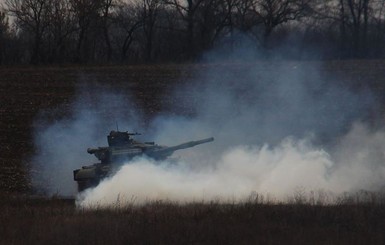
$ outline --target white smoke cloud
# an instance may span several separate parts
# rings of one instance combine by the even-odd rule
[[[123,166],[115,176],[102,182],[99,186],[83,193],[78,198],[78,205],[85,208],[90,207],[116,207],[118,196],[120,202],[139,205],[153,200],[165,200],[174,202],[213,201],[232,202],[245,200],[255,192],[266,196],[270,195],[281,201],[287,200],[300,188],[307,193],[320,190],[336,194],[364,189],[378,192],[384,184],[385,170],[385,158],[384,151],[385,131],[379,131],[370,133],[364,125],[356,124],[347,135],[341,139],[341,144],[337,146],[336,156],[314,146],[308,140],[297,140],[290,138],[283,140],[279,145],[272,147],[265,145],[261,147],[251,146],[238,146],[228,150],[224,153],[214,167],[209,164],[198,169],[189,168],[188,165],[195,162],[180,162],[176,165],[171,165],[165,162],[159,164],[144,158],[139,158]],[[374,159],[370,152],[376,153]],[[381,149],[377,151],[379,144]]]
[[[97,159],[86,152],[88,147],[106,146],[106,135],[112,130],[116,128],[116,123],[120,122],[124,122],[124,126],[135,129],[139,128],[140,114],[132,109],[133,108],[128,95],[123,95],[114,91],[108,91],[100,89],[95,89],[95,84],[92,86],[78,87],[79,91],[74,102],[70,106],[70,112],[68,116],[60,120],[48,121],[51,115],[61,115],[66,113],[63,108],[56,110],[46,112],[38,117],[35,123],[35,144],[37,149],[37,153],[32,160],[32,164],[31,178],[35,191],[44,193],[50,195],[56,194],[61,195],[70,196],[77,192],[76,184],[73,179],[73,170],[83,166],[97,162]]]
[[[307,142],[288,139],[275,148],[271,148],[266,145],[262,147],[239,146],[229,150],[220,158],[215,167],[208,165],[195,170],[187,167],[194,162],[185,163],[180,161],[177,165],[171,165],[165,162],[158,164],[148,159],[140,158],[123,166],[115,176],[103,182],[96,188],[84,193],[79,197],[78,204],[83,207],[87,207],[95,205],[99,207],[114,206],[118,197],[134,204],[141,204],[153,200],[164,200],[181,202],[204,201],[218,200],[223,201],[237,201],[244,200],[254,192],[263,193],[273,193],[278,197],[285,197],[299,186],[305,185],[312,190],[324,187],[328,184],[325,180],[327,169],[331,167],[332,163],[328,154],[324,151],[311,148]]]
[[[108,131],[115,128],[115,121],[125,122],[119,126],[122,130],[145,131],[143,138],[164,145],[171,145],[213,136],[214,142],[177,152],[173,155],[180,158],[174,162],[158,162],[145,158],[137,158],[126,164],[113,176],[101,182],[96,188],[88,190],[78,195],[77,202],[80,207],[97,206],[112,206],[124,202],[140,204],[153,200],[166,200],[182,202],[219,200],[225,201],[244,200],[254,192],[275,197],[279,200],[285,200],[300,188],[307,192],[321,190],[338,194],[363,189],[375,191],[384,186],[385,132],[382,128],[374,130],[365,122],[377,107],[374,94],[368,89],[354,90],[348,84],[321,73],[319,64],[298,62],[258,62],[233,64],[201,65],[191,80],[183,83],[188,85],[176,87],[170,104],[161,105],[174,113],[157,116],[145,128],[141,128],[140,109],[132,111],[133,98],[111,91],[80,90],[78,101],[74,103],[71,117],[52,124],[37,133],[36,144],[40,150],[34,161],[40,164],[36,171],[35,179],[45,176],[43,183],[49,183],[48,193],[75,194],[75,183],[72,178],[72,170],[97,161],[85,152],[86,147],[105,146]],[[186,116],[186,112],[194,115]]]

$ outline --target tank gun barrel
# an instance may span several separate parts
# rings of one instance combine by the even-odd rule
[[[200,140],[195,141],[191,141],[174,146],[170,147],[166,147],[162,149],[151,152],[150,152],[145,153],[151,157],[153,157],[156,159],[163,159],[167,157],[177,150],[189,148],[202,144],[214,141],[214,138],[212,137],[210,138],[208,138]]]
[[[212,137],[210,138],[208,138],[200,140],[187,142],[179,145],[174,146],[169,148],[169,150],[173,150],[174,151],[176,150],[190,148],[195,146],[198,145],[210,142],[211,142],[215,139]]]

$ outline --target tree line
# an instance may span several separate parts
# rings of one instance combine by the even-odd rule
[[[273,53],[292,59],[338,59],[361,58],[385,58],[385,0],[204,0],[22,0],[6,0],[0,8],[0,64],[42,64],[65,63],[142,63],[185,62],[194,61],[206,51],[216,47],[221,48],[227,52],[242,46],[245,39],[256,50],[261,57],[267,57]]]

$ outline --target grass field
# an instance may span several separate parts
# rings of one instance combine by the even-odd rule
[[[193,203],[185,205],[157,202],[147,204],[143,206],[130,206],[109,210],[79,210],[74,207],[73,200],[12,197],[2,195],[0,203],[0,221],[2,225],[0,229],[0,243],[5,244],[383,244],[384,240],[385,218],[385,204],[374,203],[368,204],[353,203],[328,206],[292,204],[275,204],[263,203],[253,200],[243,204]]]
[[[206,69],[226,68],[241,73],[253,64],[213,64],[207,65],[120,66],[78,67],[0,67],[0,143],[0,244],[187,244],[383,244],[385,240],[385,207],[382,201],[368,203],[352,202],[329,205],[297,204],[277,204],[252,201],[243,204],[195,203],[185,205],[157,202],[138,207],[130,207],[114,210],[77,210],[72,199],[30,197],[33,192],[28,173],[30,157],[34,154],[33,133],[36,128],[43,126],[35,123],[39,113],[50,110],[56,112],[50,114],[52,122],[66,115],[79,87],[86,83],[90,86],[110,88],[133,94],[135,105],[143,110],[148,119],[164,111],[174,112],[173,103],[167,95],[175,84],[188,83],[199,72]],[[376,94],[379,100],[384,101],[385,77],[385,61],[335,61],[322,63],[310,62],[319,66],[322,77],[334,77],[330,82],[346,83],[356,89],[369,86]],[[274,72],[275,63],[259,62],[258,69]],[[286,62],[288,66],[306,66],[308,63]],[[174,113],[190,114],[194,112],[183,109]],[[377,117],[383,117],[383,112],[378,112]]]

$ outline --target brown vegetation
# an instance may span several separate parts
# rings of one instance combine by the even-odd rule
[[[314,205],[261,203],[256,199],[242,204],[196,203],[181,205],[175,203],[159,202],[150,203],[143,206],[129,206],[112,210],[82,210],[76,209],[72,200],[16,197],[8,196],[3,192],[0,203],[0,221],[2,225],[0,229],[0,243],[5,244],[383,244],[385,238],[383,232],[385,228],[385,212],[384,205],[379,202],[367,204],[354,202],[328,206]]]

